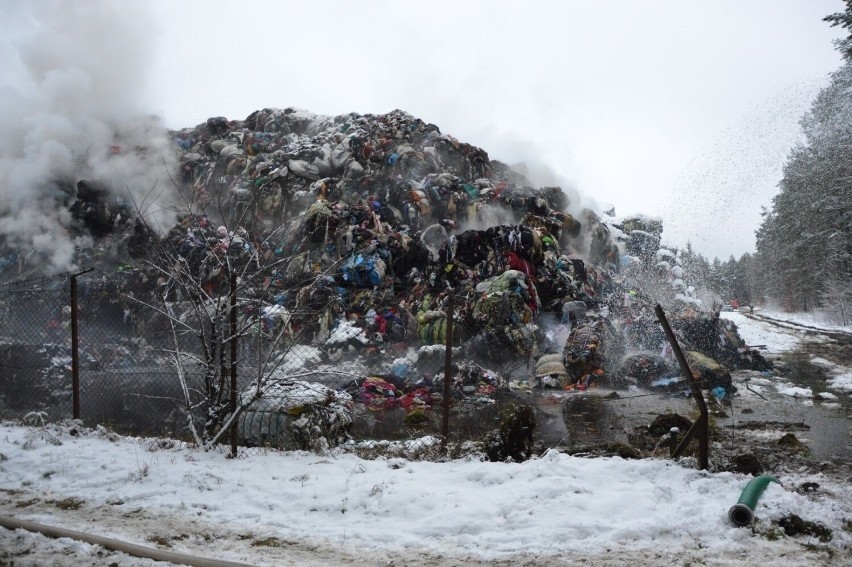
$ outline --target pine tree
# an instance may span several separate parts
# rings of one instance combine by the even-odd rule
[[[850,32],[849,37],[835,41],[835,47],[843,56],[848,61],[852,61],[852,0],[845,0],[846,8],[845,12],[838,12],[824,17],[822,21],[830,22],[832,27],[840,26]]]
[[[852,286],[852,36],[835,43],[847,62],[831,76],[829,84],[819,93],[809,112],[800,120],[806,143],[793,149],[784,168],[779,193],[773,200],[771,210],[763,212],[763,221],[757,233],[757,250],[753,271],[760,280],[761,288],[788,309],[807,311],[819,306],[842,310],[847,287]],[[845,12],[829,15],[825,20],[852,32],[852,0],[847,0]]]

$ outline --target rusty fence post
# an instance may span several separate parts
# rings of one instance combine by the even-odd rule
[[[697,434],[699,443],[699,467],[704,470],[709,470],[709,418],[708,409],[704,397],[670,326],[661,305],[657,304],[655,308],[655,313],[670,343],[681,370],[697,403],[700,413],[698,420],[693,424],[675,449],[671,456],[676,459],[683,454],[692,438]]]
[[[70,280],[71,334],[71,363],[72,385],[72,415],[73,419],[80,419],[80,390],[79,367],[79,329],[78,306],[78,298],[77,277],[86,273],[91,272],[93,268],[88,269],[71,275]]]
[[[455,293],[451,290],[448,295],[446,333],[446,343],[444,372],[443,395],[442,437],[441,446],[442,453],[446,454],[447,448],[449,429],[449,421],[450,399],[452,373],[451,369],[452,361],[453,327]]]
[[[235,416],[237,409],[237,357],[238,347],[237,332],[238,328],[237,323],[237,296],[236,273],[232,270],[230,278],[230,332],[231,330],[230,351],[231,364],[230,373],[230,406],[231,416]],[[231,454],[232,458],[237,456],[238,434],[238,420],[233,419],[230,434]]]

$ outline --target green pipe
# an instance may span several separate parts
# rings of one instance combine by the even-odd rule
[[[731,507],[728,513],[728,517],[733,524],[739,527],[743,527],[751,525],[754,519],[754,510],[761,496],[771,482],[781,484],[777,478],[766,475],[762,475],[754,478],[746,485],[737,503]]]

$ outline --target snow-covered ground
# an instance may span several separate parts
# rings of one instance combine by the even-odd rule
[[[743,313],[733,312],[722,312],[721,316],[732,321],[737,325],[739,333],[743,340],[752,347],[760,346],[760,352],[772,355],[776,355],[793,350],[801,344],[802,334],[792,329],[786,329],[759,322]]]
[[[809,337],[802,333],[804,324],[808,329],[813,328],[836,333],[852,334],[852,329],[815,324],[802,318],[803,314],[781,315],[774,313],[760,312],[759,318],[751,317],[743,313],[733,312],[723,312],[722,317],[731,320],[737,325],[740,336],[750,345],[760,345],[759,350],[770,358],[774,358],[803,346],[808,341],[823,341],[827,340],[818,333]],[[824,387],[847,396],[852,390],[852,368],[837,363],[815,355],[810,355],[810,363],[823,369],[828,377]],[[813,394],[810,388],[800,386],[776,380],[772,381],[780,393],[795,397],[810,398]],[[831,393],[821,393],[820,397],[831,402]],[[761,319],[766,318],[784,323],[779,326]]]
[[[9,422],[0,425],[0,514],[168,550],[259,565],[561,565],[579,563],[599,565],[671,564],[734,565],[769,562],[786,565],[847,564],[852,548],[852,490],[846,469],[815,473],[815,468],[789,466],[778,475],[783,485],[771,484],[756,508],[757,530],[732,527],[726,515],[751,477],[728,472],[710,473],[695,470],[689,461],[678,463],[663,459],[579,458],[552,451],[522,464],[490,463],[475,458],[439,463],[390,458],[364,460],[344,451],[325,454],[267,452],[228,459],[223,453],[207,453],[166,440],[123,438],[102,429],[91,431],[72,424],[29,426]],[[69,539],[52,540],[37,534],[0,528],[0,565],[161,565]],[[780,328],[739,313],[726,313],[749,344],[765,346],[764,352],[778,354],[797,348],[808,339],[794,329]],[[755,373],[740,393],[764,401],[765,387],[813,403],[805,389],[770,374]],[[834,539],[824,543],[811,536],[786,537],[772,522],[792,513],[830,528]],[[817,356],[809,361],[826,369],[833,387],[845,396],[852,370]],[[800,490],[804,482],[820,485],[814,492]],[[831,393],[822,392],[813,398],[832,403]]]
[[[363,460],[350,454],[269,453],[232,459],[167,442],[119,437],[107,432],[55,425],[34,428],[5,422],[0,429],[0,514],[152,546],[167,545],[169,550],[261,565],[404,564],[408,565],[469,564],[558,564],[584,557],[594,564],[654,564],[700,560],[703,564],[732,565],[764,560],[803,566],[850,555],[852,537],[845,522],[852,518],[849,484],[817,474],[790,474],[779,479],[785,484],[769,486],[755,512],[762,523],[793,513],[832,528],[835,537],[820,551],[808,551],[801,545],[816,542],[815,537],[781,538],[776,541],[730,524],[726,513],[751,477],[730,473],[708,473],[666,460],[586,459],[553,452],[519,465],[463,460],[440,463],[393,459]],[[1,559],[19,565],[139,565],[141,561],[67,539],[54,541],[21,531],[0,530]],[[820,492],[803,494],[794,490],[805,481],[819,483]]]
[[[775,320],[782,321],[829,331],[852,333],[852,326],[847,325],[845,326],[830,322],[824,313],[807,313],[803,312],[795,313],[786,313],[774,310],[761,310],[758,314]]]

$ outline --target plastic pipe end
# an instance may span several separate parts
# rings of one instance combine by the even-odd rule
[[[745,527],[751,525],[754,520],[754,513],[749,507],[741,503],[737,503],[729,509],[728,516],[731,522],[738,527]]]

